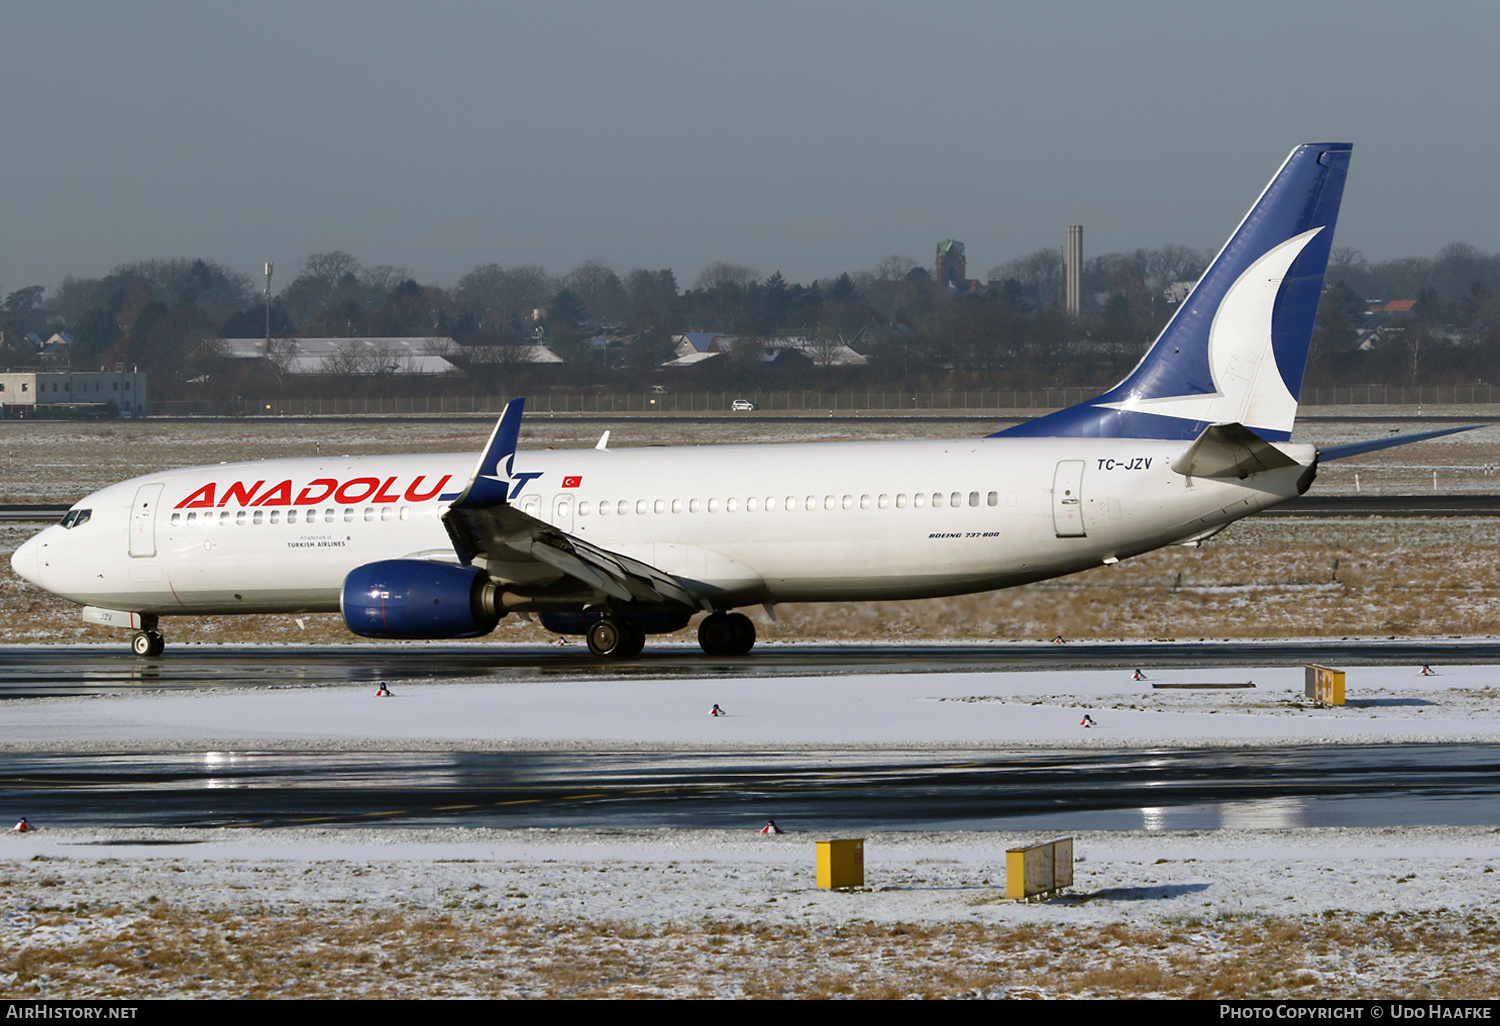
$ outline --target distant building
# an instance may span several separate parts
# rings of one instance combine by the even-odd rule
[[[660,365],[665,368],[679,368],[692,366],[728,351],[734,344],[736,340],[734,336],[709,332],[691,332],[673,336],[675,358]]]
[[[934,268],[934,278],[940,291],[944,293],[982,291],[984,283],[967,278],[965,247],[962,242],[949,239],[938,244]]]
[[[778,364],[790,359],[804,358],[819,367],[867,365],[867,359],[842,341],[801,337],[759,337],[742,339],[735,336],[708,332],[674,335],[676,357],[660,365],[664,370],[691,367],[741,347],[750,347],[757,362]]]
[[[1382,300],[1368,300],[1365,318],[1365,327],[1381,328],[1410,319],[1419,301],[1414,299],[1388,301]]]
[[[147,408],[147,374],[137,371],[93,372],[45,371],[0,371],[0,406],[7,417],[24,417],[33,414],[38,406],[112,409],[125,416],[144,416]]]
[[[1082,225],[1069,225],[1066,229],[1063,266],[1064,274],[1064,306],[1067,316],[1075,319],[1079,317],[1081,309],[1081,276],[1083,264],[1082,251]]]
[[[1166,302],[1172,305],[1177,305],[1184,301],[1197,284],[1196,280],[1180,280],[1169,283],[1163,290],[1162,295]]]
[[[366,375],[392,374],[415,375],[438,375],[457,372],[458,368],[444,357],[457,344],[449,337],[308,337],[282,338],[272,337],[268,353],[265,338],[216,339],[212,342],[226,358],[244,361],[266,361],[283,375],[343,374]]]

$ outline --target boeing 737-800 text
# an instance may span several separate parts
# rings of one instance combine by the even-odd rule
[[[699,642],[711,654],[745,654],[755,642],[753,623],[735,608],[795,601],[906,600],[1003,588],[1071,573],[1215,533],[1227,524],[1306,491],[1321,460],[1439,433],[1320,451],[1289,440],[1350,154],[1348,144],[1308,144],[1293,151],[1141,362],[1118,386],[1087,402],[981,439],[516,452],[523,401],[509,403],[481,456],[444,455],[284,460],[180,469],[136,478],[93,493],[15,552],[11,565],[26,580],[83,605],[86,621],[135,629],[134,649],[143,656],[162,652],[159,616],[339,610],[354,633],[376,638],[458,638],[485,635],[508,613],[536,614],[551,631],[585,634],[591,651],[606,658],[638,655],[648,634],[681,630],[700,611]]]

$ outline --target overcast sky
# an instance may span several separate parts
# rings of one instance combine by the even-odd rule
[[[1302,141],[1353,141],[1353,166],[1337,240],[1375,259],[1432,254],[1452,240],[1500,250],[1500,132],[1496,131],[1500,5],[1491,0],[1208,3],[799,2],[380,2],[134,3],[0,0],[3,172],[0,193],[0,293],[147,258],[206,257],[259,277],[264,260],[275,260],[279,290],[310,253],[342,248],[368,264],[404,264],[423,282],[450,285],[477,263],[541,264],[557,274],[593,258],[617,270],[672,267],[685,288],[710,261],[727,260],[800,282],[868,268],[894,253],[928,264],[940,239],[965,241],[972,275],[1042,247],[1061,246],[1065,224],[1084,224],[1085,255],[1172,243],[1216,249],[1292,146]]]

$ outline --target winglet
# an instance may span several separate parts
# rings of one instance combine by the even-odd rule
[[[507,403],[476,466],[469,482],[450,508],[459,509],[488,508],[505,504],[509,494],[514,456],[518,443],[520,427],[524,406],[525,398],[516,398]]]

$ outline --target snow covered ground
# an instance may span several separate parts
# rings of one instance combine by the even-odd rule
[[[156,950],[177,930],[235,937],[295,913],[307,938],[393,915],[408,917],[374,946],[405,945],[435,915],[535,974],[528,931],[552,931],[588,952],[578,924],[637,931],[660,960],[700,943],[707,952],[727,928],[770,931],[795,950],[812,931],[880,928],[887,948],[906,927],[983,928],[992,945],[1008,930],[1126,930],[1116,942],[1167,974],[1202,980],[1206,962],[1243,950],[1232,924],[1293,922],[1306,931],[1354,930],[1339,943],[1370,951],[1363,980],[1299,963],[1278,984],[1225,984],[1214,992],[1397,994],[1421,955],[1391,943],[1385,931],[1393,914],[1410,930],[1452,934],[1460,945],[1421,969],[1436,995],[1453,964],[1492,964],[1495,903],[1500,899],[1500,827],[1078,832],[1076,881],[1070,894],[1038,905],[1003,900],[1005,848],[1038,838],[998,833],[888,832],[867,836],[866,890],[833,894],[814,887],[814,835],[682,830],[52,830],[35,815],[40,830],[0,837],[0,994],[277,993],[253,982],[205,991],[207,975],[165,969],[165,955],[140,956],[155,969],[80,968],[78,951]],[[144,749],[270,745],[297,747],[642,748],[1097,746],[1500,739],[1495,668],[1441,666],[1429,677],[1414,666],[1350,668],[1348,706],[1318,709],[1303,700],[1301,669],[1151,670],[1138,682],[1132,670],[854,676],[803,679],[550,681],[524,684],[433,681],[377,699],[366,686],[209,691],[6,703],[5,747]],[[704,993],[701,961],[690,985],[579,991],[554,980],[529,990],[465,983],[451,993]],[[734,962],[735,984],[705,993],[794,993],[760,989],[782,955],[770,950]],[[1164,984],[1084,983],[1085,993],[1196,993]],[[894,966],[848,970],[852,988],[908,979]],[[1156,690],[1151,683],[1248,683],[1254,689]],[[1055,992],[995,990],[993,973],[941,992]],[[1494,988],[1482,966],[1456,994]],[[1079,728],[1085,710],[1099,725]]]
[[[1500,739],[1500,669],[1488,666],[1436,667],[1425,677],[1415,665],[1348,668],[1348,702],[1343,708],[1317,708],[1305,700],[1302,668],[1145,669],[1146,681],[1133,680],[1134,670],[842,675],[804,678],[547,680],[528,683],[441,682],[396,685],[391,698],[373,698],[373,687],[271,688],[7,702],[4,745],[178,746],[257,741],[286,746],[407,746],[426,743],[484,748],[620,746],[753,748],[770,745],[832,746],[1237,744],[1285,741],[1458,740]],[[1254,688],[1160,689],[1153,685],[1248,684]],[[1093,730],[1078,727],[1084,711],[1096,721]],[[707,716],[715,703],[728,715]]]

